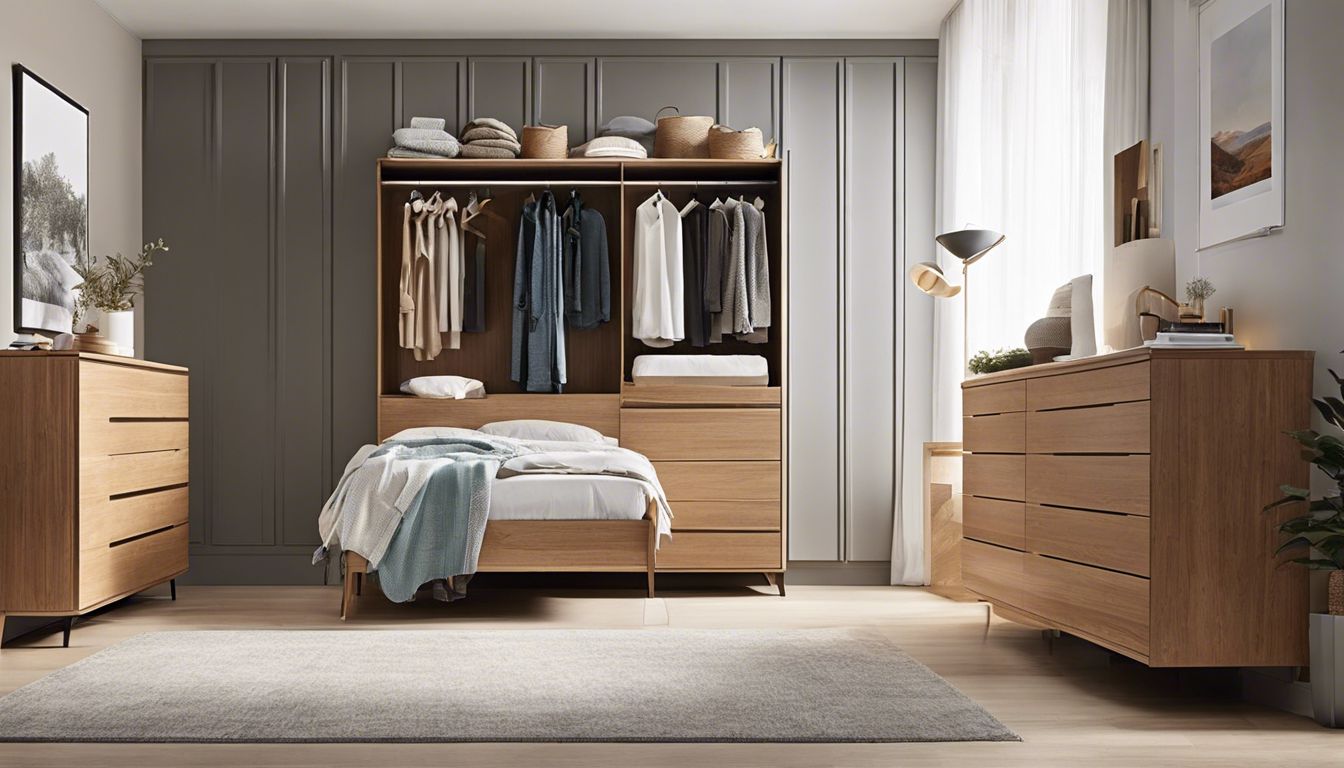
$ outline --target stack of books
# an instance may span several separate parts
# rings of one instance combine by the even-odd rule
[[[1151,348],[1182,348],[1205,349],[1244,349],[1244,346],[1236,342],[1235,337],[1231,334],[1193,331],[1189,332],[1169,331],[1156,333],[1156,339],[1145,341],[1145,346]]]

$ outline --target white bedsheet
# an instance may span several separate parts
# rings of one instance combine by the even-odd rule
[[[633,478],[603,475],[562,475],[532,474],[497,479],[492,486],[489,520],[639,520],[646,514],[648,499],[645,483]]]

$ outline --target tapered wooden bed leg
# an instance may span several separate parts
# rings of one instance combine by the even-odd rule
[[[658,523],[656,502],[652,498],[649,502],[645,520],[648,524],[648,541],[646,553],[647,593],[649,598],[655,597],[655,583],[656,553],[658,541]]]
[[[350,610],[355,596],[354,581],[356,576],[352,573],[347,573],[342,589],[342,596],[340,617],[343,621],[347,619]]]
[[[777,588],[778,592],[781,597],[785,595],[784,576],[784,572],[764,572],[764,576],[768,584]]]

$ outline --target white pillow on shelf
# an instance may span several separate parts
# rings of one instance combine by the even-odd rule
[[[585,426],[563,422],[535,419],[514,420],[494,422],[480,426],[479,431],[487,434],[525,440],[556,441],[564,441],[590,443],[607,443],[608,439],[598,431]]]
[[[443,375],[439,376],[428,376],[412,378],[403,383],[400,388],[402,392],[424,398],[445,399],[471,399],[482,398],[486,395],[483,383],[478,380],[452,375]]]

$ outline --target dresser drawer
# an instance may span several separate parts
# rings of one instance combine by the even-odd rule
[[[186,523],[189,515],[189,490],[185,485],[165,490],[113,499],[103,498],[82,503],[79,512],[79,534],[80,548],[100,547],[168,526]]]
[[[778,531],[781,527],[781,506],[779,500],[755,500],[751,501],[681,501],[672,503],[672,530],[739,530]]]
[[[80,426],[79,445],[81,457],[92,457],[116,454],[147,452],[188,448],[189,424],[186,420],[115,421],[82,418]]]
[[[782,567],[782,535],[778,533],[736,533],[682,532],[673,534],[671,540],[663,540],[656,556],[657,570],[774,570]]]
[[[1149,399],[1150,384],[1149,362],[1142,362],[1085,371],[1034,378],[1027,382],[1027,409],[1034,411],[1116,403]]]
[[[1024,500],[1025,457],[1020,455],[969,454],[963,458],[963,493],[971,495],[992,497],[1011,500]]]
[[[1145,577],[1149,575],[1150,542],[1149,535],[1149,518],[1143,517],[1028,505],[1026,509],[1025,533],[1027,549],[1032,552]]]
[[[963,386],[963,415],[974,416],[1022,411],[1026,410],[1026,381],[1015,381],[1003,383],[973,386]]]
[[[1149,515],[1150,481],[1150,457],[1146,455],[1128,456],[1061,456],[1032,454],[1026,457],[1026,501],[1057,506],[1145,515]]]
[[[184,373],[152,370],[80,359],[79,377],[81,422],[88,420],[164,418],[184,419],[188,417],[188,376]]]
[[[1034,453],[1148,453],[1150,449],[1150,405],[1148,400],[1104,406],[1026,413],[1027,451]]]
[[[114,496],[151,490],[188,483],[188,449],[87,457],[81,460],[79,474],[81,504]]]
[[[680,461],[676,462],[652,462],[669,501],[734,500],[779,500],[782,495],[780,461]]]
[[[101,546],[81,550],[79,564],[79,608],[83,610],[108,600],[135,592],[166,580],[186,570],[188,551],[188,526],[184,524],[112,546]]]
[[[969,538],[1017,549],[1025,549],[1025,505],[1021,502],[982,498],[971,496],[963,496],[963,536]]]
[[[1026,449],[1026,429],[1027,413],[1018,412],[974,417],[964,417],[963,422],[963,449],[969,452],[1009,453],[1023,453]]]
[[[1029,554],[1025,560],[1024,609],[1048,619],[1066,629],[1075,630],[1104,645],[1118,645],[1146,657],[1149,652],[1149,580],[1138,577]]]
[[[1013,607],[1021,607],[1021,589],[1023,581],[1023,564],[1025,555],[1021,552],[975,541],[963,540],[961,553],[963,584],[966,588],[982,596],[1003,602]]]
[[[781,431],[780,410],[773,408],[654,409],[622,408],[620,444],[655,460],[777,460],[781,458]]]

